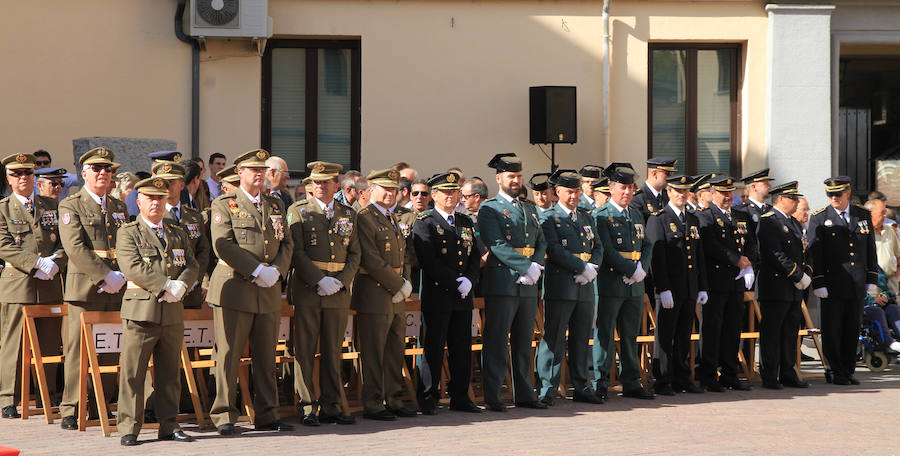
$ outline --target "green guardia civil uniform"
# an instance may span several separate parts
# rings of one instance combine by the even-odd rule
[[[183,299],[172,303],[163,300],[169,281],[182,281],[187,290],[199,276],[199,267],[194,257],[188,233],[175,221],[164,219],[155,224],[138,215],[137,220],[122,227],[117,234],[118,258],[121,269],[128,279],[121,309],[123,330],[121,342],[117,428],[121,435],[138,434],[143,424],[145,396],[145,382],[149,360],[153,356],[154,412],[159,424],[158,436],[166,437],[181,429],[176,421],[181,389],[180,375],[181,353],[184,338]],[[141,194],[167,196],[167,181],[160,176],[140,181],[134,188]]]

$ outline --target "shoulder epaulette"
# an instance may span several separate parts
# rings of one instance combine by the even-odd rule
[[[769,211],[761,215],[761,217],[768,217],[774,215],[774,211]]]
[[[583,207],[579,207],[581,206],[577,207],[576,206],[576,211],[584,213],[588,215],[589,215],[591,211]]]
[[[352,211],[352,207],[336,199],[334,199],[334,204],[338,205],[346,209],[351,209]],[[310,201],[307,199],[303,199],[305,200],[301,200],[294,204],[300,203],[298,202],[302,201]]]
[[[709,210],[709,208],[707,207],[699,207],[694,210],[700,212]]]
[[[370,204],[365,207],[361,208],[358,212],[359,216],[360,215],[366,214],[372,211]]]
[[[136,226],[139,222],[139,220],[133,220],[135,221],[128,222],[123,225],[122,224],[122,228],[130,227],[132,226]]]
[[[416,218],[418,219],[416,220],[421,220],[428,217],[432,212],[432,210],[430,209],[424,211],[419,213]]]
[[[825,206],[813,211],[812,211],[810,215],[816,215],[822,212],[828,208],[830,206]]]
[[[659,211],[650,212],[649,215],[652,216],[657,216],[663,213],[663,210],[657,210]]]

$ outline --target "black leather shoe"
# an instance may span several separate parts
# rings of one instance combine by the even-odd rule
[[[627,397],[634,398],[638,399],[651,400],[655,398],[655,394],[651,393],[643,388],[643,387],[631,390],[623,391],[623,397]]]
[[[125,446],[134,446],[138,444],[137,439],[137,435],[133,434],[126,434],[121,437],[120,441],[120,445]]]
[[[77,421],[75,416],[66,416],[62,418],[61,424],[61,428],[65,430],[76,430],[78,426],[77,425]]]
[[[320,426],[320,421],[318,417],[314,414],[305,414],[302,418],[301,423],[305,426],[312,426],[310,427]]]
[[[809,383],[805,381],[795,380],[789,380],[787,381],[780,382],[786,387],[795,388],[809,388],[810,384]]]
[[[581,392],[576,392],[573,396],[573,401],[577,402],[581,402],[595,404],[603,404],[604,401],[597,396],[589,387],[585,387]]]
[[[217,426],[217,433],[223,436],[229,436],[235,434],[235,430],[234,425],[230,423],[228,423]]]
[[[549,407],[545,403],[535,400],[536,401],[531,401],[519,402],[515,403],[516,407],[519,408],[543,409],[547,409]]]
[[[693,394],[697,394],[704,393],[704,389],[701,388],[692,382],[685,382],[687,383],[682,383],[678,385],[678,390]]]
[[[318,418],[320,423],[334,423],[338,424],[345,425],[355,424],[355,419],[353,416],[340,414],[334,415],[324,415],[320,414]]]
[[[188,435],[183,431],[179,430],[169,435],[165,436],[159,438],[159,440],[165,440],[181,442],[192,442],[195,440],[192,436]]]
[[[832,379],[832,383],[836,385],[850,385],[851,381],[846,377],[838,375],[834,375]]]
[[[540,398],[540,402],[548,406],[548,407],[552,407],[554,404],[554,398],[550,396],[544,396]]]
[[[404,407],[398,407],[400,408],[389,409],[389,411],[398,417],[403,417],[408,418],[415,417],[419,414],[416,411],[408,409]]]
[[[7,419],[21,418],[21,415],[19,414],[15,405],[11,405],[9,406],[3,407],[2,412],[2,418]]]
[[[654,390],[657,395],[668,396],[675,396],[677,391],[669,385],[657,385],[659,386],[654,386]]]
[[[701,386],[708,391],[713,392],[725,392],[727,388],[717,381],[701,381]]]
[[[604,402],[608,400],[608,389],[605,387],[599,387],[595,389],[595,395]]]
[[[295,426],[290,425],[279,420],[263,425],[255,425],[254,430],[261,431],[280,431],[278,432],[293,431]]]
[[[374,413],[365,413],[363,416],[364,418],[369,419],[381,421],[393,421],[397,420],[397,415],[387,410],[381,410]]]
[[[465,412],[472,413],[481,413],[483,410],[467,398],[466,399],[458,401],[451,400],[450,405],[450,410],[455,411]]]
[[[779,390],[784,388],[783,387],[780,383],[779,383],[775,381],[768,381],[764,380],[763,383],[763,387],[767,389]]]
[[[420,411],[425,415],[433,416],[437,414],[437,399],[433,394],[428,394],[420,400]]]
[[[851,376],[847,378],[849,379],[850,384],[855,385],[860,385],[860,381],[855,378],[856,377]]]
[[[734,390],[743,391],[749,391],[752,389],[748,382],[735,378],[731,379],[726,380],[720,379],[719,382],[722,386],[726,388],[730,388]]]
[[[486,409],[495,412],[506,412],[507,410],[507,406],[503,403],[486,403]]]

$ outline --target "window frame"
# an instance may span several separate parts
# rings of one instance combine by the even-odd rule
[[[359,169],[361,161],[361,41],[358,37],[351,39],[269,39],[261,63],[261,144],[264,149],[270,150],[272,141],[271,129],[272,123],[272,50],[279,48],[306,48],[306,84],[305,97],[306,101],[305,112],[305,164],[318,159],[318,50],[323,49],[351,49],[350,82],[351,122],[350,145],[350,169]]]
[[[732,92],[730,96],[730,129],[732,133],[729,141],[730,153],[729,174],[737,179],[741,175],[742,159],[740,147],[741,141],[741,97],[743,44],[739,43],[727,43],[650,42],[648,46],[647,111],[647,158],[653,157],[653,52],[659,50],[678,50],[685,51],[686,73],[685,98],[687,102],[685,109],[686,118],[685,133],[686,140],[685,149],[685,165],[677,167],[686,175],[697,175],[697,116],[698,112],[697,99],[697,50],[710,50],[733,49],[735,56],[731,73]]]

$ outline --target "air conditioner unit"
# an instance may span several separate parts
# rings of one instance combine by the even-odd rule
[[[208,38],[235,38],[266,39],[272,35],[272,20],[268,15],[268,0],[191,0],[190,36]]]

